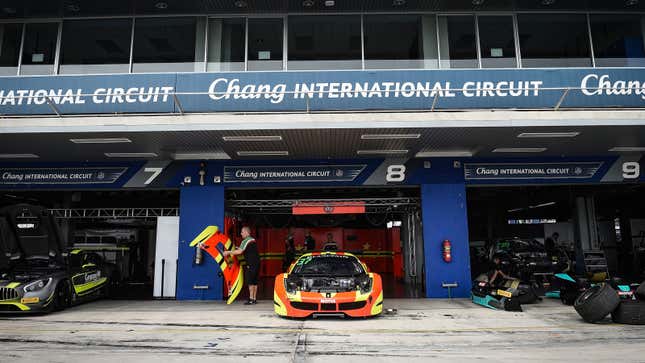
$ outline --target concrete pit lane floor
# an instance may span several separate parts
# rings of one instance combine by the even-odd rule
[[[645,326],[614,325],[609,318],[598,324],[584,323],[572,307],[547,299],[538,304],[524,306],[524,312],[495,311],[475,305],[469,300],[390,299],[385,301],[385,308],[397,309],[396,313],[369,319],[322,318],[302,320],[287,320],[274,315],[272,302],[264,300],[253,306],[245,306],[238,302],[228,306],[221,302],[135,301],[97,301],[47,315],[29,316],[0,316],[0,362],[6,362],[176,362],[361,362],[498,361],[600,361],[645,362]]]

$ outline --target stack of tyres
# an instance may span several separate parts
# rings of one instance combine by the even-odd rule
[[[595,285],[586,290],[575,300],[574,307],[580,316],[586,321],[590,323],[595,323],[600,321],[610,314],[614,322],[623,324],[640,325],[645,325],[645,283],[641,284],[634,294],[633,298],[621,300],[618,292],[607,283]]]
[[[645,282],[643,282],[637,289],[634,294],[636,298],[635,300],[629,300],[621,301],[618,307],[611,313],[612,319],[615,323],[634,325],[645,325]]]

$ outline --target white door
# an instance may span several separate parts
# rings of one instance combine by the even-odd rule
[[[154,283],[154,297],[160,298],[167,297],[175,297],[178,250],[179,228],[179,217],[157,217],[157,224]]]

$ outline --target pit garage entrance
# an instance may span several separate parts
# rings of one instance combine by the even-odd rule
[[[495,253],[508,248],[521,260],[526,256],[538,257],[545,252],[549,257],[566,255],[570,261],[569,270],[576,275],[601,279],[606,272],[611,277],[619,277],[632,282],[641,282],[645,277],[645,206],[642,202],[645,198],[645,185],[639,184],[592,185],[493,187],[471,187],[467,189],[471,269],[473,277],[486,272]],[[548,250],[543,252],[530,248],[522,252],[520,246],[523,242],[527,246],[534,241]],[[539,264],[537,260],[532,260],[533,264]],[[514,250],[513,245],[519,246]]]
[[[287,189],[226,189],[226,233],[239,245],[240,240],[239,233],[242,226],[250,226],[257,241],[261,256],[260,284],[258,293],[260,298],[269,299],[273,298],[273,285],[275,276],[288,268],[290,262],[285,255],[288,236],[292,236],[297,257],[309,251],[319,251],[336,247],[340,251],[351,252],[367,264],[371,271],[382,274],[385,297],[415,297],[424,296],[424,261],[419,188],[360,187],[355,188],[313,189],[309,188]]]
[[[11,191],[0,192],[0,207],[24,203],[46,207],[55,218],[63,241],[69,253],[75,250],[83,250],[88,255],[114,267],[115,274],[111,278],[110,297],[120,299],[150,299],[154,296],[161,297],[170,291],[160,295],[160,288],[162,277],[175,281],[176,258],[166,261],[158,261],[158,243],[165,243],[164,236],[159,230],[168,219],[175,219],[178,227],[179,190],[108,190],[94,191],[90,190],[72,191]],[[176,256],[177,235],[170,239]]]

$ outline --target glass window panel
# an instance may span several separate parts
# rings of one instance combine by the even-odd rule
[[[361,34],[361,25],[360,16],[346,16],[326,15],[324,16],[297,16],[289,17],[288,36],[289,57],[288,66],[289,70],[341,69],[362,69]]]
[[[258,70],[262,71],[267,70],[283,70],[283,39],[284,35],[283,30],[282,19],[248,19],[248,29],[249,33],[248,37],[248,70]]]
[[[18,62],[23,24],[0,24],[0,76],[17,75]]]
[[[24,45],[22,57],[21,74],[26,75],[52,74],[54,70],[54,64],[59,23],[34,23],[26,25]]]
[[[182,72],[203,71],[203,55],[204,41],[203,36],[197,36],[205,31],[204,27],[205,21],[186,17],[188,18],[144,18],[135,20],[133,67],[133,72]]]
[[[437,53],[436,25],[434,16],[404,15],[369,15],[364,17],[365,68],[378,69],[397,69],[438,68]]]
[[[586,67],[591,66],[588,32],[586,16],[582,14],[522,14],[518,16],[518,21],[522,61],[522,67]]]
[[[517,65],[515,46],[515,40],[513,26],[513,19],[509,16],[480,16],[478,18],[480,43],[482,63],[482,68],[515,68]]]
[[[61,44],[61,57],[59,73],[64,74],[120,73],[129,73],[130,45],[131,41],[132,19],[111,19],[109,20],[97,20],[67,21],[63,23],[63,30]]]
[[[643,34],[643,17],[639,15],[591,15],[591,22],[592,37],[594,46],[594,53],[596,60],[596,66],[603,67],[641,67],[645,66],[645,54]]]
[[[245,53],[245,19],[241,18],[235,18],[231,19],[209,19],[208,26],[208,56],[207,71],[244,71]]]
[[[440,49],[441,61],[441,68],[479,68],[477,56],[475,28],[474,16],[440,16],[439,21]]]

